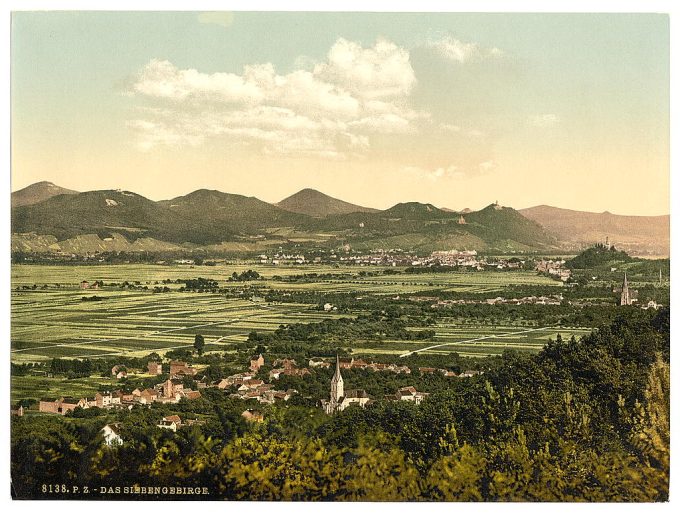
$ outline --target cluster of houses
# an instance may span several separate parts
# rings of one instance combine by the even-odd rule
[[[177,403],[184,398],[191,400],[201,398],[199,390],[192,390],[184,387],[182,379],[186,376],[194,376],[198,371],[183,361],[171,361],[170,366],[170,377],[164,382],[156,384],[154,388],[135,389],[131,392],[125,392],[121,390],[110,392],[97,392],[93,398],[60,397],[55,399],[40,399],[38,411],[63,415],[78,408],[86,409],[94,407],[107,409],[118,408],[126,408],[130,409],[135,405],[145,405],[153,403]],[[162,375],[162,364],[150,361],[147,366],[149,375]],[[126,371],[121,369],[123,365],[117,365],[112,368],[112,375],[119,378],[125,377]],[[205,383],[198,383],[199,387]]]
[[[98,392],[91,398],[60,397],[55,399],[41,399],[39,403],[39,412],[59,414],[63,415],[78,408],[86,409],[95,407],[107,409],[118,408],[126,408],[130,409],[135,405],[145,405],[153,403],[177,403],[183,398],[191,400],[202,397],[199,391],[184,388],[178,379],[169,379],[153,388],[136,389],[129,393],[120,390],[113,392]]]
[[[438,300],[430,307],[434,308],[443,307],[451,305],[459,305],[482,304],[497,305],[501,304],[520,305],[530,304],[539,305],[559,305],[563,302],[563,297],[560,293],[555,295],[543,296],[528,296],[520,298],[515,298],[507,299],[503,297],[499,297],[481,300],[458,299],[456,300]]]
[[[446,377],[452,377],[465,378],[472,377],[484,373],[479,371],[473,370],[469,370],[462,372],[458,374],[452,371],[440,368],[428,367],[419,367],[418,371],[419,371],[421,375],[428,374],[440,374]]]
[[[250,359],[250,371],[237,373],[215,382],[211,386],[220,389],[224,389],[236,387],[236,392],[231,394],[231,397],[238,398],[245,400],[255,400],[264,404],[272,404],[280,400],[285,402],[298,392],[292,389],[286,390],[278,390],[274,389],[274,385],[255,378],[260,369],[265,363],[264,357],[261,354]],[[275,361],[273,366],[284,365],[282,369],[273,369],[269,375],[270,380],[279,378],[281,374],[292,375],[304,375],[310,373],[308,369],[298,369],[295,364],[295,360],[290,360],[284,359]]]
[[[565,260],[551,260],[543,259],[536,262],[535,266],[535,270],[548,274],[562,281],[567,281],[571,276],[571,270],[564,268]]]
[[[456,266],[465,266],[476,267],[480,264],[477,259],[477,252],[474,250],[464,250],[460,251],[456,250],[449,250],[447,251],[436,251],[431,253],[425,264],[432,264],[436,263],[441,265]]]
[[[341,369],[368,370],[379,372],[387,372],[410,374],[411,370],[408,366],[402,365],[371,362],[367,362],[362,359],[351,358],[348,360],[339,360],[339,365]],[[322,358],[311,358],[308,363],[309,366],[313,368],[329,368],[332,364]]]
[[[261,264],[270,264],[275,265],[284,264],[304,264],[308,262],[303,254],[295,254],[277,253],[270,259],[267,255],[263,254],[259,256],[259,260]],[[314,262],[321,262],[320,258]]]
[[[183,399],[193,400],[201,397],[200,388],[234,389],[230,396],[244,400],[255,400],[263,404],[273,404],[278,401],[286,401],[299,392],[293,389],[280,390],[256,376],[266,362],[261,354],[251,358],[249,370],[237,373],[211,383],[197,380],[197,390],[186,388],[183,381],[187,376],[193,378],[198,374],[195,368],[183,361],[170,361],[169,378],[151,388],[137,388],[131,392],[118,391],[110,392],[98,392],[91,398],[60,397],[55,399],[40,399],[38,411],[63,415],[78,408],[86,409],[95,407],[104,409],[123,408],[131,409],[134,405],[148,405],[153,403],[174,404]],[[362,359],[341,359],[336,357],[335,392],[330,401],[322,401],[322,405],[327,413],[343,410],[351,404],[365,405],[371,400],[364,390],[343,390],[340,370],[371,370],[377,372],[390,372],[398,374],[411,374],[411,369],[404,365],[369,362]],[[310,369],[331,367],[331,362],[323,358],[310,358],[307,367],[300,367],[293,358],[281,358],[273,361],[273,367],[268,374],[270,381],[279,379],[283,376],[293,376],[302,377],[311,375]],[[396,394],[386,397],[391,400],[405,400],[419,403],[427,394],[421,393],[410,387],[401,388]],[[469,371],[459,374],[445,369],[421,367],[417,370],[421,374],[441,374],[447,377],[471,377],[481,372]],[[149,375],[162,375],[163,364],[149,361],[147,368]],[[112,368],[112,374],[117,376],[123,371],[121,364]],[[160,422],[159,426],[170,426],[173,420]]]

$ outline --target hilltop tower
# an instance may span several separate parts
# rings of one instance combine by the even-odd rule
[[[621,291],[620,305],[623,306],[632,305],[632,300],[627,279],[627,275],[624,271],[624,279]]]
[[[336,370],[331,382],[330,397],[330,403],[333,405],[337,405],[344,396],[344,382],[340,370],[339,358],[336,354]]]

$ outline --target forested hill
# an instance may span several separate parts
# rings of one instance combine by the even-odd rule
[[[368,208],[349,203],[332,197],[313,189],[306,188],[284,199],[276,204],[280,208],[293,212],[321,218],[331,215],[344,214],[356,212],[375,212],[379,210]]]

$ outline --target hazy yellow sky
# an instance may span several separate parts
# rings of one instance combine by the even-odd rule
[[[44,179],[74,190],[124,188],[158,201],[205,187],[277,201],[307,186],[351,202],[381,209],[410,199],[455,209],[482,207],[494,201],[518,208],[542,204],[581,210],[650,215],[669,213],[669,40],[667,15],[624,15],[484,14],[254,13],[43,12],[14,14],[12,32],[12,190]]]

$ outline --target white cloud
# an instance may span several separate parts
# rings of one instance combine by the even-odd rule
[[[450,61],[461,63],[476,62],[488,59],[498,58],[503,56],[504,52],[496,47],[490,48],[486,48],[482,47],[476,43],[469,43],[463,42],[448,35],[428,39],[425,46],[434,50],[442,57]]]
[[[127,124],[138,133],[140,148],[147,150],[158,145],[199,145],[208,137],[225,136],[240,144],[259,145],[263,153],[294,155],[317,155],[341,157],[347,153],[366,152],[370,146],[370,135],[381,133],[406,133],[414,131],[416,121],[428,118],[428,114],[412,110],[409,106],[409,95],[416,82],[408,51],[384,39],[378,40],[373,47],[364,48],[360,44],[340,38],[330,49],[325,62],[315,64],[311,70],[299,69],[284,75],[278,74],[271,62],[246,66],[241,74],[223,72],[204,73],[194,69],[180,69],[168,61],[153,59],[139,73],[128,93],[142,101],[139,118]]]
[[[313,71],[320,79],[339,85],[359,97],[367,99],[396,98],[407,96],[417,81],[410,63],[410,57],[408,51],[385,39],[379,39],[372,48],[363,48],[360,44],[340,38],[329,51],[327,62],[318,64]]]
[[[539,115],[534,115],[529,118],[529,124],[533,126],[543,128],[547,128],[552,127],[556,125],[560,122],[560,118],[554,114],[543,114]]]
[[[222,26],[227,28],[231,26],[233,22],[234,16],[232,12],[224,11],[218,11],[214,12],[204,12],[199,14],[197,18],[200,23],[207,24],[214,24]]]

